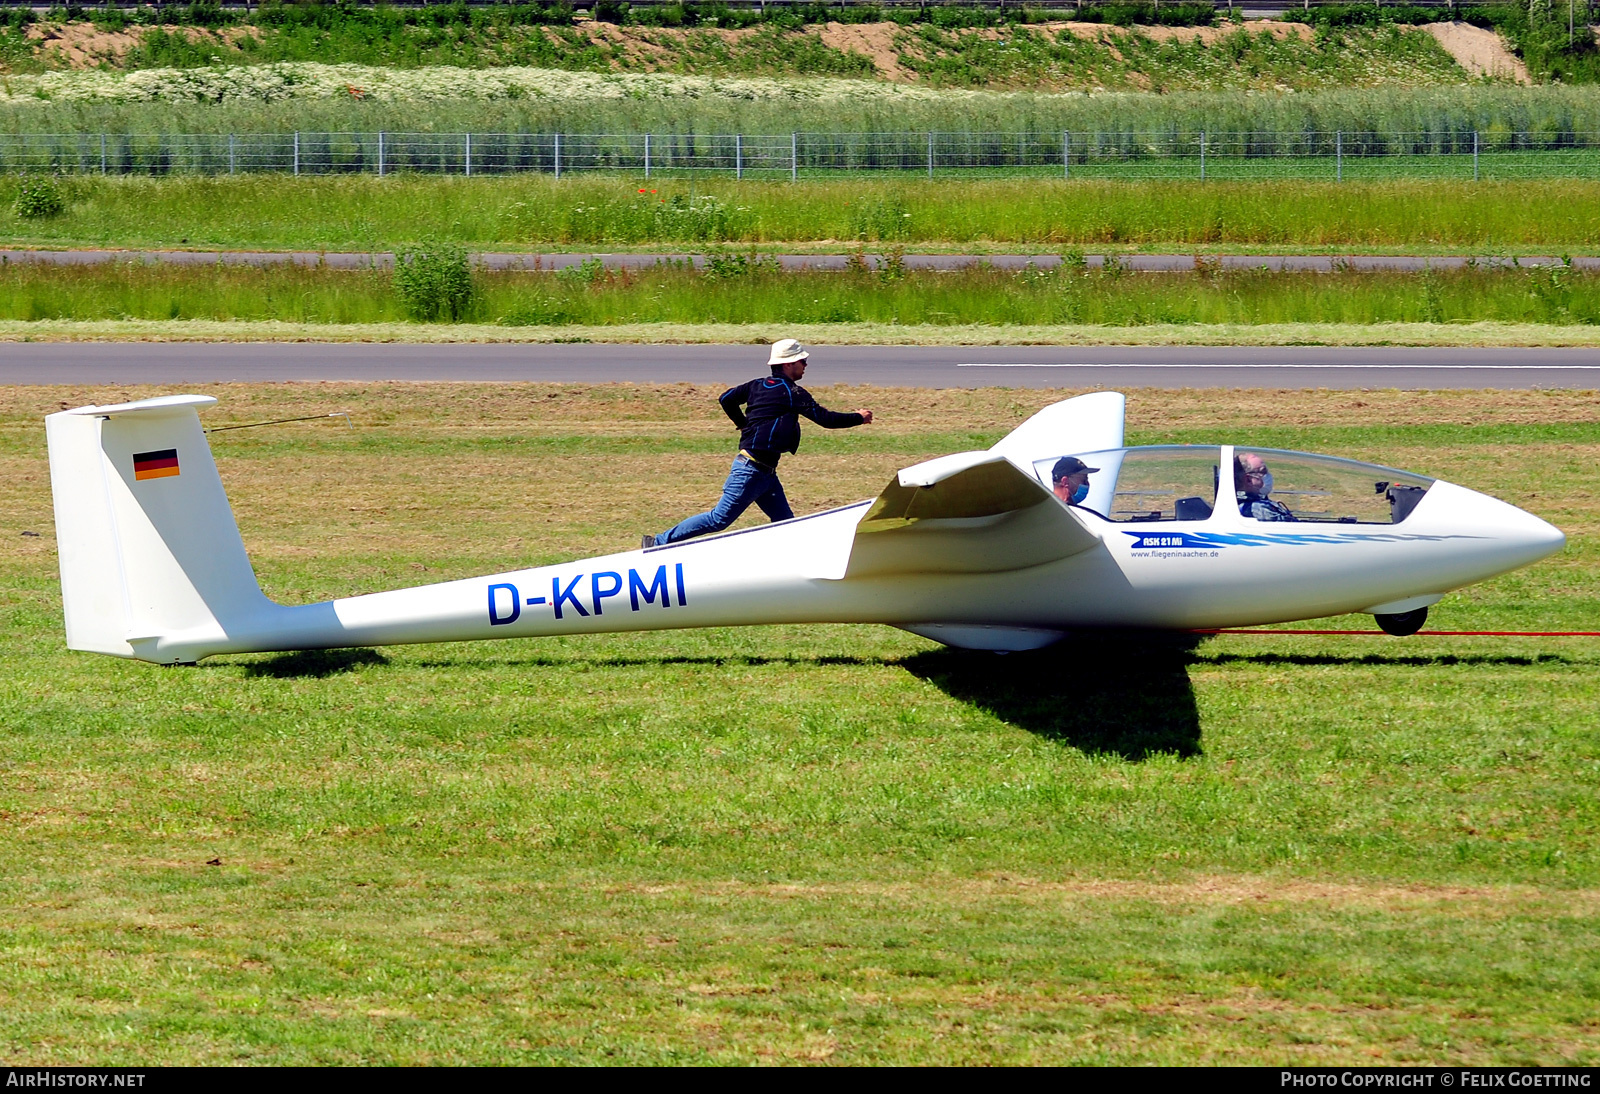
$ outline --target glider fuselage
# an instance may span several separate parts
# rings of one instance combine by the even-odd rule
[[[956,646],[1020,650],[1048,644],[1073,629],[1117,627],[1194,630],[1298,620],[1348,612],[1402,613],[1434,603],[1446,592],[1546,557],[1565,542],[1559,530],[1509,504],[1458,486],[1367,464],[1265,449],[1298,516],[1276,523],[1243,515],[1231,489],[1236,452],[1231,446],[1110,447],[1121,445],[1121,396],[1105,392],[1049,407],[988,452],[960,453],[902,470],[877,499],[789,521],[643,550],[302,606],[276,605],[257,586],[194,410],[215,400],[191,395],[51,415],[51,459],[69,646],[160,663],[190,662],[211,654],[775,623],[874,623],[894,625]],[[1083,506],[1067,506],[1050,492],[1048,465],[1061,450],[1082,453],[1096,468]],[[1055,436],[1101,442],[1070,447]]]
[[[1128,526],[1089,515],[1104,547],[1007,572],[821,576],[829,557],[850,542],[870,502],[697,541],[430,586],[335,600],[327,608],[284,609],[282,641],[289,648],[324,629],[330,609],[346,645],[542,636],[771,623],[879,623],[917,629],[966,628],[1037,633],[1041,643],[1072,629],[1114,627],[1192,630],[1282,622],[1359,611],[1421,598],[1430,602],[1443,592],[1512,569],[1547,553],[1553,536],[1541,520],[1510,536],[1506,512],[1472,513],[1505,503],[1439,482],[1401,530],[1356,526],[1261,525],[1225,508],[1207,521]],[[304,634],[292,621],[298,612],[319,614]]]

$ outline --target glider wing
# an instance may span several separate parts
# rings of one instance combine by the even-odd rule
[[[1074,512],[1062,504],[1034,478],[995,452],[970,452],[944,457],[901,470],[858,521],[844,577],[858,577],[897,573],[982,573],[1027,568],[1085,551],[1100,544],[1100,539]]]

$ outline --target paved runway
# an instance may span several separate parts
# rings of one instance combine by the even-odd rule
[[[837,345],[815,347],[808,385],[843,383],[927,387],[1257,387],[1280,388],[1600,388],[1600,348],[1542,348],[1476,349],[1401,347],[933,347]],[[749,345],[495,344],[139,343],[0,343],[0,384],[187,384],[234,381],[506,381],[735,383],[763,371],[766,347]]]

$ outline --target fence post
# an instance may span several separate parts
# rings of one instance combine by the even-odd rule
[[[797,181],[798,173],[798,138],[796,132],[791,132],[791,181]]]
[[[293,140],[293,175],[298,176],[300,172],[300,147],[299,132],[295,130]]]
[[[1063,175],[1064,179],[1070,177],[1070,132],[1063,132]]]
[[[1202,182],[1205,178],[1206,134],[1202,131],[1199,137],[1199,177]]]
[[[100,133],[100,156],[101,174],[104,176],[107,172],[107,150],[106,133]]]
[[[650,159],[650,134],[646,133],[644,136],[644,177],[648,181],[650,177],[651,166]]]
[[[379,178],[385,175],[385,133],[379,130],[377,144],[377,166]]]
[[[470,131],[464,135],[464,161],[465,175],[470,178],[472,171],[471,156],[472,152],[471,145],[471,138]]]
[[[1474,130],[1473,137],[1473,178],[1475,182],[1479,180],[1479,135],[1478,131]]]
[[[735,156],[736,180],[742,179],[742,135],[736,133],[735,138],[736,145],[735,150]]]
[[[560,132],[554,133],[554,170],[555,178],[559,180],[561,172],[560,151]]]
[[[934,173],[934,163],[935,151],[934,134],[930,131],[927,135],[927,175],[932,180]]]
[[[1336,133],[1336,181],[1342,182],[1342,130]]]

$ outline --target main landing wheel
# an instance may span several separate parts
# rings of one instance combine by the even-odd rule
[[[1416,634],[1425,623],[1428,613],[1427,606],[1407,612],[1395,614],[1378,614],[1373,617],[1383,632],[1392,636],[1402,637]]]

